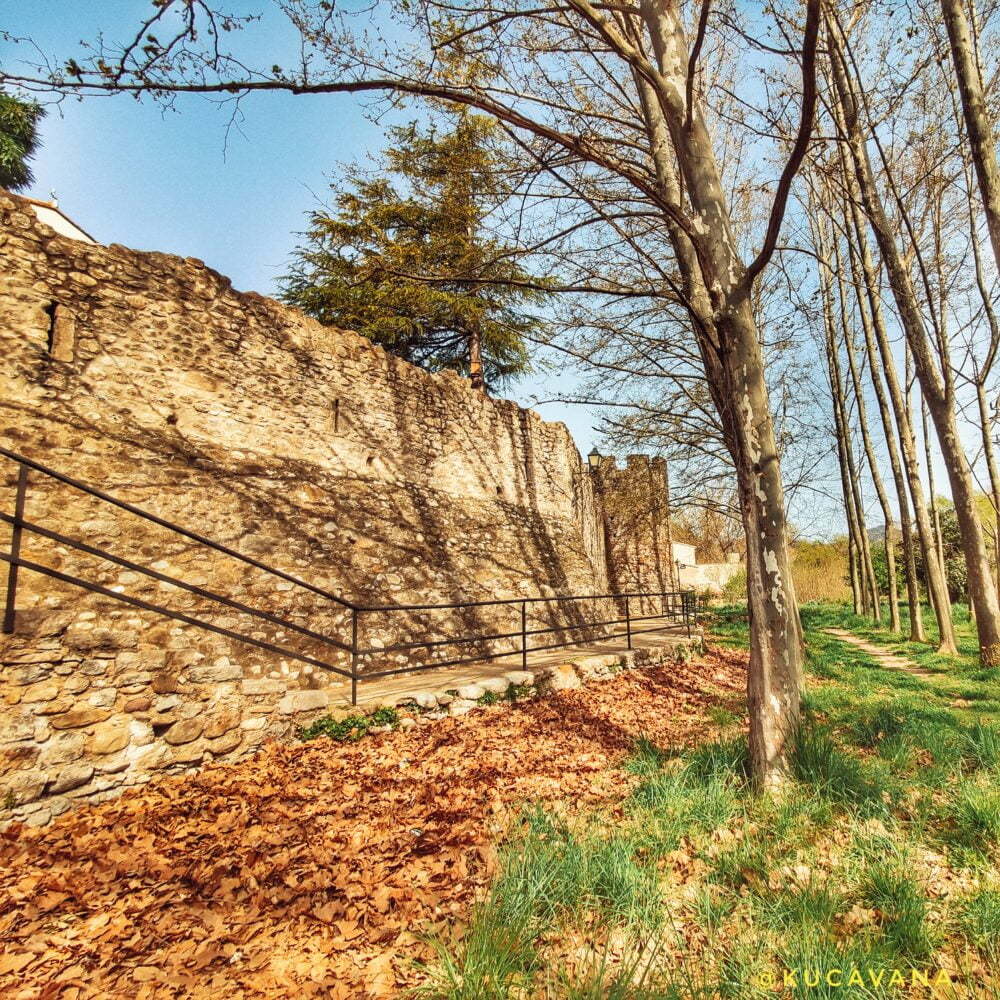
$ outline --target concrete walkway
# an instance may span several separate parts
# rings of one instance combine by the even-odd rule
[[[934,672],[919,666],[910,659],[891,652],[884,648],[843,629],[835,627],[822,629],[824,632],[863,651],[874,659],[882,666],[923,678],[931,678],[935,676]]]
[[[509,673],[523,671],[520,652],[490,661],[408,673],[370,681],[358,680],[358,706],[389,702],[426,692],[452,689],[493,679],[502,678]],[[628,649],[626,637],[528,653],[526,670],[533,674],[545,669],[585,657],[625,653]],[[695,640],[689,639],[686,628],[674,624],[633,635],[632,649],[659,649],[682,646],[698,639],[700,634],[695,633]],[[329,685],[331,703],[350,704],[350,683]]]

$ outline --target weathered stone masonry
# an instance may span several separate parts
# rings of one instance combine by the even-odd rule
[[[651,590],[663,584],[654,558],[641,557],[626,571],[607,558],[606,541],[635,553],[659,548],[667,511],[627,527],[583,461],[566,429],[510,402],[482,397],[455,375],[428,375],[350,333],[330,330],[261,295],[234,292],[228,281],[196,260],[76,242],[54,235],[13,195],[0,196],[0,338],[0,435],[5,446],[337,594],[365,603],[421,603],[606,591],[617,575]],[[15,635],[3,639],[0,730],[0,818],[43,822],[78,799],[101,799],[164,768],[178,769],[246,754],[267,737],[283,737],[326,705],[329,676],[321,671],[23,571]],[[346,613],[321,598],[33,474],[25,517],[140,563],[328,634],[345,638]],[[194,596],[26,533],[23,556],[115,589],[345,665],[343,654],[231,612],[221,613]],[[413,638],[408,628],[439,636],[513,625],[508,613],[367,615],[362,645],[383,646]],[[1,460],[0,510],[12,511],[15,467]],[[567,605],[538,605],[533,624],[567,622]],[[383,669],[404,662],[401,655],[368,658],[362,669]],[[625,472],[646,482],[650,465],[634,461]]]

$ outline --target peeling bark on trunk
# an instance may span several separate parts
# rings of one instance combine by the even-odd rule
[[[737,252],[710,135],[697,102],[687,106],[688,50],[679,6],[659,0],[641,0],[641,18],[651,41],[661,81],[655,89],[646,79],[640,82],[639,91],[654,153],[657,178],[674,204],[682,205],[680,176],[692,230],[686,232],[674,218],[667,226],[677,257],[703,362],[736,473],[747,549],[747,592],[750,623],[750,659],[747,684],[750,721],[749,745],[751,774],[761,787],[784,781],[790,741],[798,727],[803,679],[801,629],[790,570],[784,493],[758,335],[745,282],[746,268]]]

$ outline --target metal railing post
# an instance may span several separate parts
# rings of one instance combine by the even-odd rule
[[[357,705],[358,661],[358,608],[353,608],[351,616],[351,703],[353,707]]]
[[[690,605],[689,594],[685,592],[682,596],[682,606],[684,614],[684,621],[686,625],[688,638],[691,638],[692,632],[690,614]]]
[[[629,596],[625,595],[625,614],[626,622],[627,644],[627,648],[631,650],[633,648],[632,641],[632,636],[630,612],[630,607]]]
[[[22,534],[27,482],[28,468],[23,463],[19,465],[10,551],[11,560],[9,564],[3,624],[3,633],[10,634],[14,631],[16,604],[16,595]]]
[[[521,648],[522,670],[527,671],[527,601],[521,601]]]

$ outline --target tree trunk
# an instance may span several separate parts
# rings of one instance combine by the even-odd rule
[[[779,784],[786,775],[788,744],[798,727],[802,684],[801,633],[788,553],[784,495],[756,328],[747,308],[720,319],[731,349],[725,367],[730,399],[723,421],[731,426],[730,434],[737,442],[734,457],[741,496],[747,551],[747,581],[751,636],[750,667],[748,674],[748,703],[750,707],[749,747],[751,770],[758,783],[766,786]]]
[[[864,397],[857,368],[853,343],[853,336],[847,317],[847,305],[839,243],[835,233],[833,244],[834,258],[834,271],[837,282],[840,326],[857,406],[859,428],[867,461],[882,512],[885,527],[886,551],[891,627],[894,632],[899,630],[898,597],[896,587],[895,560],[889,536],[889,525],[892,519],[891,510],[869,434]],[[882,620],[880,597],[870,549],[870,540],[862,512],[863,542],[867,555],[875,622],[880,625]],[[846,391],[841,396],[846,420],[847,406]],[[853,480],[860,499],[860,476]]]
[[[837,276],[841,302],[841,316],[844,327],[845,350],[858,409],[858,418],[862,441],[876,492],[883,515],[884,527],[884,546],[886,561],[890,618],[890,629],[894,632],[900,632],[900,621],[894,547],[892,540],[892,510],[880,471],[877,458],[869,431],[863,391],[850,331],[847,326],[844,305],[844,287],[838,260]],[[876,615],[876,621],[880,621],[880,616]]]
[[[688,233],[673,219],[666,224],[680,268],[706,372],[736,473],[747,549],[747,590],[750,625],[750,657],[747,685],[750,722],[749,747],[751,774],[760,787],[781,784],[786,776],[790,742],[798,727],[803,682],[801,628],[790,569],[784,494],[757,329],[750,306],[745,267],[738,254],[712,143],[698,102],[688,106],[687,71],[689,56],[679,4],[641,0],[640,10],[662,82],[655,91],[645,79],[639,87],[653,150],[657,179],[674,204],[681,205],[679,173],[695,224]],[[666,132],[676,160],[669,156]]]
[[[871,555],[871,551],[860,488],[860,476],[854,458],[851,434],[843,388],[844,384],[839,359],[839,346],[835,338],[835,333],[831,326],[828,348],[835,407],[838,411],[838,436],[843,443],[844,457],[847,469],[847,480],[854,513],[854,528],[862,588],[864,613],[871,615],[876,623],[881,623],[880,598]]]
[[[976,378],[977,403],[980,417],[980,426],[991,489],[991,503],[994,514],[993,538],[996,563],[995,569],[1000,578],[1000,471],[997,464],[994,444],[991,432],[992,424],[989,413],[982,376]]]
[[[483,372],[481,345],[481,332],[477,324],[470,332],[468,341],[470,379],[472,388],[481,392],[486,393]]]
[[[902,400],[898,379],[884,324],[877,277],[864,227],[855,198],[851,174],[842,158],[842,170],[850,206],[850,224],[845,227],[854,234],[856,243],[848,239],[852,272],[865,341],[870,376],[875,392],[895,486],[900,515],[900,528],[906,574],[910,639],[916,642],[925,641],[913,532],[907,489],[907,478],[918,485],[915,504],[921,502],[918,472],[901,458],[892,416],[895,411],[899,441],[911,441],[911,453],[915,450],[906,410]],[[905,457],[906,447],[904,443],[901,447]],[[880,353],[885,364],[880,364]],[[885,395],[887,385],[890,396]]]
[[[941,531],[940,514],[936,496],[933,469],[933,459],[931,445],[931,439],[928,427],[928,413],[926,400],[921,396],[921,420],[925,459],[927,470],[928,493],[930,500],[930,511],[935,551],[944,576],[947,588],[947,565]],[[950,601],[950,589],[948,595]]]
[[[963,113],[972,159],[976,172],[998,271],[1000,271],[1000,171],[996,151],[996,140],[993,135],[982,82],[967,18],[962,0],[940,0],[943,17],[948,31],[953,63],[959,87]]]

